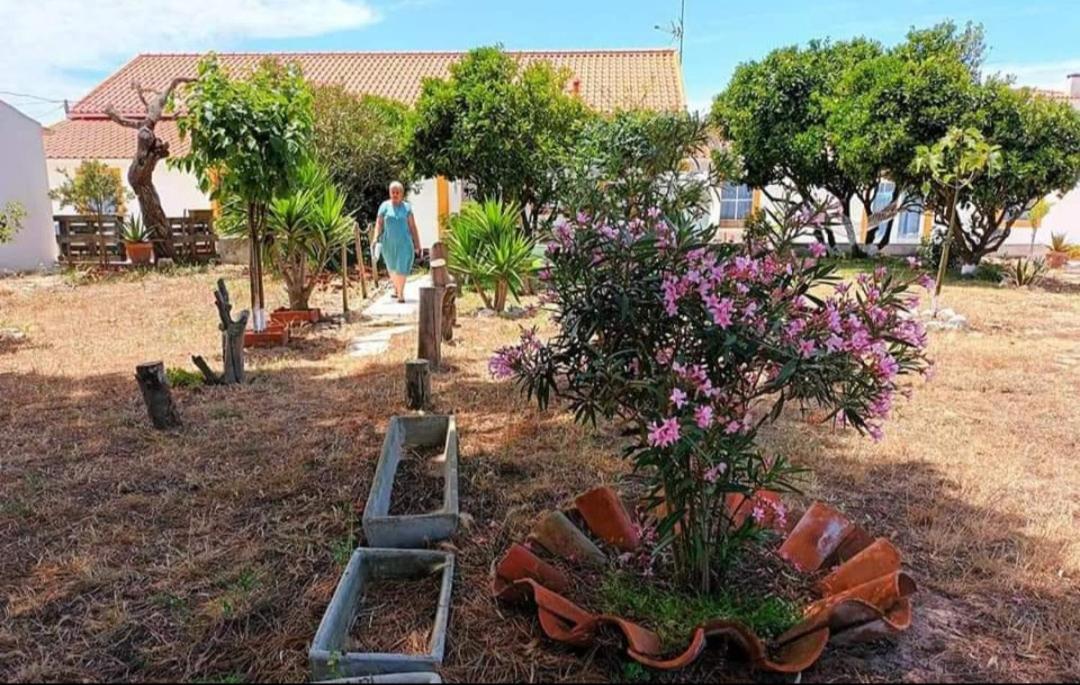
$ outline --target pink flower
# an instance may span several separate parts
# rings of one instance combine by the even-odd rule
[[[730,326],[732,322],[732,312],[734,308],[734,301],[726,297],[717,301],[715,298],[710,298],[714,301],[709,304],[709,309],[714,323],[721,328],[726,328]]]
[[[715,483],[719,478],[727,472],[727,465],[723,463],[720,463],[707,470],[703,475],[705,481],[711,484]]]
[[[804,339],[798,343],[798,350],[802,358],[808,358],[813,355],[817,348],[813,341]]]
[[[739,433],[743,431],[744,427],[743,423],[735,420],[731,420],[725,427],[725,433],[730,435]]]
[[[816,258],[820,258],[826,254],[828,250],[824,244],[820,243],[813,243],[809,248],[810,253]]]
[[[923,288],[928,291],[933,290],[936,286],[936,281],[931,275],[923,273],[918,279],[918,284]]]
[[[516,364],[520,361],[522,354],[520,349],[515,347],[504,347],[496,352],[490,360],[488,365],[489,371],[494,378],[499,379],[505,379],[514,375]]]
[[[714,412],[712,407],[708,405],[701,405],[697,407],[694,415],[697,426],[703,430],[710,428],[712,426],[714,419]]]
[[[674,418],[669,418],[658,424],[654,422],[649,427],[649,431],[647,440],[649,445],[655,447],[667,447],[676,442],[679,438],[679,426],[678,421]]]
[[[674,388],[670,396],[670,400],[674,403],[677,408],[681,409],[687,403],[687,395],[681,388]]]

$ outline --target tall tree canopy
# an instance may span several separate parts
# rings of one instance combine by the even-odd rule
[[[558,71],[546,62],[536,62],[522,68],[516,60],[497,47],[475,49],[452,67],[449,79],[426,79],[409,127],[408,155],[420,176],[441,175],[470,182],[480,197],[500,197],[521,207],[527,227],[535,228],[545,207],[553,200],[557,166],[587,118],[587,107],[576,97],[566,92],[567,71]]]
[[[362,224],[373,222],[380,203],[386,199],[388,185],[396,179],[408,187],[416,180],[405,150],[407,107],[399,103],[369,95],[357,97],[338,86],[317,86],[313,88],[314,104],[314,123],[313,152],[320,164],[327,169],[334,184],[348,195],[347,210]]]
[[[793,184],[802,196],[809,197],[815,190],[827,192],[838,201],[840,220],[853,253],[860,250],[851,211],[855,200],[870,214],[883,178],[896,183],[892,202],[874,218],[887,218],[912,201],[919,183],[910,171],[917,145],[930,145],[956,123],[969,105],[982,56],[982,29],[946,23],[927,30],[912,30],[902,44],[887,49],[876,42],[861,38],[841,42],[813,41],[805,48],[789,47],[773,51],[762,60],[739,65],[727,89],[715,98],[712,116],[741,165],[743,182],[759,187],[785,182]],[[831,231],[822,235],[833,243]]]
[[[202,190],[217,199],[240,198],[247,206],[248,231],[251,243],[252,306],[256,331],[265,327],[265,307],[261,273],[261,257],[268,203],[274,198],[288,193],[308,156],[313,125],[312,95],[296,64],[283,66],[270,59],[264,60],[248,78],[234,78],[223,69],[212,53],[199,63],[197,80],[188,88],[185,114],[177,120],[181,136],[190,138],[190,150],[182,157],[170,159],[170,164],[196,176]]]

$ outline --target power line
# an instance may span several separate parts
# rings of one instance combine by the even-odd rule
[[[23,93],[19,93],[10,91],[0,91],[0,95],[4,95],[14,97],[21,97],[28,98],[39,101],[43,103],[57,103],[62,104],[65,100],[48,98],[35,95]]]

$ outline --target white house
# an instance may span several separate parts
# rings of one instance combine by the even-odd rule
[[[56,261],[57,247],[53,227],[51,205],[48,195],[49,188],[40,124],[0,100],[0,176],[0,208],[9,202],[18,202],[26,211],[23,227],[9,243],[0,245],[0,270],[22,271],[50,265]]]
[[[61,169],[74,169],[83,159],[97,159],[121,169],[123,178],[136,148],[135,133],[110,121],[103,112],[112,104],[121,115],[136,117],[142,113],[142,105],[130,84],[136,82],[147,88],[163,88],[175,77],[195,75],[200,54],[149,54],[137,56],[69,109],[67,119],[50,128],[44,136],[51,188],[62,183]],[[658,111],[684,111],[687,105],[676,51],[670,49],[508,52],[523,64],[544,60],[571,72],[568,89],[597,111],[647,108]],[[449,67],[464,55],[460,52],[350,52],[346,53],[218,54],[221,63],[236,74],[251,70],[267,56],[299,64],[308,80],[322,84],[338,84],[354,94],[373,94],[413,105],[418,98],[424,78],[449,76]],[[462,198],[462,185],[439,178],[420,181],[409,199],[414,207],[423,246],[428,248],[439,236],[439,217],[457,210]],[[162,162],[153,176],[167,216],[183,216],[187,211],[212,209],[210,199],[198,189],[193,176],[169,169]],[[178,136],[175,121],[166,118],[157,127],[158,135],[169,142],[172,154],[183,154],[185,146]],[[137,211],[137,202],[131,202],[131,210]]]

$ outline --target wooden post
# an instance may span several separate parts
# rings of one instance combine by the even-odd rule
[[[420,288],[418,343],[418,358],[429,360],[432,371],[438,371],[441,365],[442,313],[442,302],[445,295],[445,289],[427,286]]]
[[[355,224],[355,248],[360,276],[362,298],[365,300],[368,298],[368,293],[366,280],[365,261],[362,245],[361,232],[358,224]]]
[[[453,329],[456,323],[457,313],[456,306],[457,290],[456,285],[452,283],[447,267],[447,249],[444,243],[436,241],[431,248],[431,270],[433,286],[445,288],[442,309],[441,333],[443,341],[450,342],[453,338]]]
[[[342,244],[341,251],[341,263],[342,285],[342,291],[343,313],[346,317],[349,313],[348,294],[349,284],[347,258],[347,244]]]
[[[202,373],[208,384],[236,384],[244,382],[244,335],[248,320],[249,312],[243,309],[235,321],[231,317],[232,304],[223,279],[219,279],[214,295],[220,321],[219,329],[222,333],[222,352],[224,363],[224,372],[220,377],[214,374],[201,356],[193,356],[192,360]]]
[[[163,362],[152,362],[138,365],[136,369],[136,378],[153,425],[156,429],[163,430],[176,428],[182,426],[179,414],[173,401]]]
[[[430,406],[431,393],[430,386],[430,366],[428,361],[424,359],[406,360],[406,399],[407,407],[411,410],[424,410]]]

